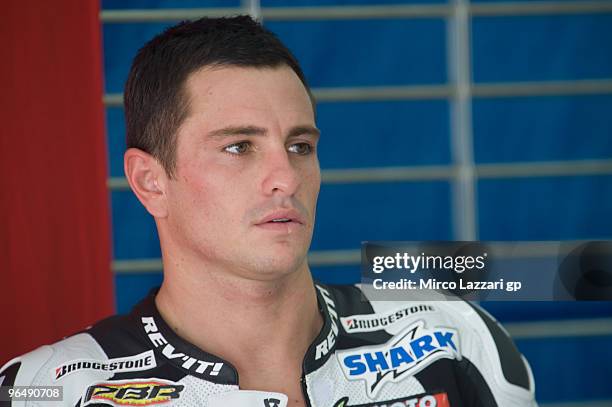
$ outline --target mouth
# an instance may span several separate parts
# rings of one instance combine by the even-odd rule
[[[285,223],[290,222],[293,220],[286,218],[283,218],[279,219],[274,219],[270,222],[277,223]]]
[[[295,210],[278,210],[280,211],[275,211],[265,216],[254,225],[267,229],[290,232],[295,229],[304,225],[304,221],[300,213]]]

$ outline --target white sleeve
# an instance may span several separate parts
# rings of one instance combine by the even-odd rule
[[[81,333],[67,338],[52,345],[46,345],[24,355],[13,359],[4,365],[0,371],[0,379],[3,391],[7,391],[7,386],[60,386],[62,393],[61,401],[46,401],[40,400],[1,402],[2,406],[7,405],[11,407],[53,407],[66,406],[73,407],[78,403],[89,383],[93,380],[105,380],[113,374],[105,371],[85,371],[67,375],[59,379],[57,375],[58,371],[62,366],[83,360],[90,361],[104,361],[108,359],[106,355],[96,341],[87,333]]]
[[[453,308],[453,316],[460,328],[461,352],[479,372],[500,407],[511,406],[522,406],[533,407],[537,406],[535,398],[535,386],[532,373],[527,361],[518,350],[506,330],[491,315],[478,305],[461,301],[448,301],[445,306]]]
[[[0,384],[3,388],[2,401],[8,394],[8,386],[37,386],[52,385],[52,383],[38,382],[39,373],[51,358],[54,352],[51,346],[42,346],[35,350],[22,356],[13,359],[6,363],[0,370]],[[36,406],[44,403],[39,404],[35,402],[15,401],[11,402],[3,401],[3,405],[15,407]],[[59,403],[54,403],[46,402],[46,405],[62,405]]]

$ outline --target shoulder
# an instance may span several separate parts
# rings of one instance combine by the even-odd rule
[[[97,342],[89,332],[83,332],[74,335],[52,344],[42,346],[30,352],[15,358],[6,363],[0,370],[0,375],[4,376],[3,384],[6,385],[9,378],[13,378],[11,385],[39,385],[52,383],[55,379],[55,375],[54,366],[61,366],[62,363],[75,359],[98,359],[104,357],[105,353]]]
[[[0,378],[2,386],[63,386],[63,399],[74,404],[78,401],[84,383],[97,379],[106,379],[109,375],[110,365],[113,343],[120,343],[127,337],[124,331],[125,317],[114,316],[101,321],[86,330],[52,344],[42,346],[30,352],[15,358],[6,363],[0,370]],[[14,406],[21,405],[15,402]]]
[[[340,327],[340,342],[353,346],[359,344],[391,342],[395,338],[406,332],[420,332],[421,337],[428,335],[445,335],[456,349],[459,355],[457,366],[460,375],[467,377],[471,381],[478,381],[491,390],[497,400],[503,401],[508,396],[513,402],[519,399],[529,406],[534,397],[534,382],[528,363],[520,352],[507,332],[494,318],[479,305],[461,300],[440,298],[434,300],[412,296],[403,301],[374,301],[368,298],[368,291],[356,286],[325,286],[334,300]]]
[[[105,354],[99,345],[89,333],[80,333],[50,345],[44,345],[30,352],[11,360],[0,369],[0,376],[2,380],[2,386],[63,386],[63,400],[74,400],[73,406],[79,396],[72,397],[71,391],[77,387],[71,386],[71,378],[63,377],[70,365],[78,361],[91,360],[105,360]],[[13,406],[25,405],[25,402],[13,402]]]

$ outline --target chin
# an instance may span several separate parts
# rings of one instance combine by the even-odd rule
[[[306,251],[298,253],[272,253],[268,256],[263,257],[260,255],[253,259],[253,269],[255,269],[258,276],[262,277],[264,276],[270,279],[272,279],[297,272],[306,264]]]

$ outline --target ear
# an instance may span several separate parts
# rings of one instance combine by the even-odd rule
[[[137,148],[129,148],[124,155],[124,169],[128,183],[139,200],[151,215],[156,218],[163,218],[167,217],[167,206],[165,188],[167,184],[168,178],[164,168],[153,156]]]

